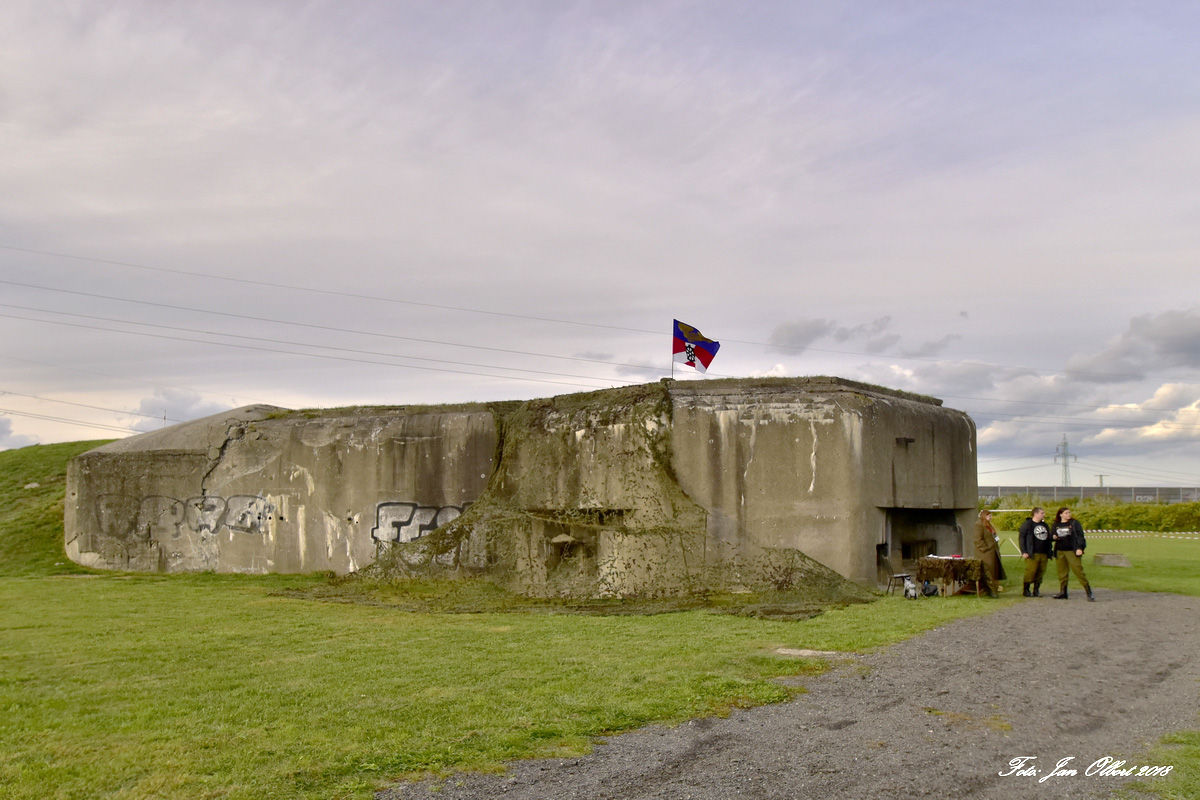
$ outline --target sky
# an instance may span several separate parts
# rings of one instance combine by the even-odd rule
[[[79,2],[8,0],[0,11],[0,448],[124,436],[258,402],[290,408],[525,399],[645,382],[671,376],[671,320],[682,319],[722,345],[706,376],[679,365],[676,378],[832,375],[935,396],[977,421],[980,485],[1060,485],[1067,441],[1071,486],[1200,486],[1200,5],[1150,0],[914,2],[521,2],[296,2]]]

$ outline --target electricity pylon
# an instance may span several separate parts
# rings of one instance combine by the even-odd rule
[[[1056,463],[1062,458],[1062,479],[1061,486],[1070,488],[1071,484],[1069,462],[1073,460],[1077,461],[1077,457],[1069,453],[1068,442],[1065,434],[1064,434],[1062,443],[1056,447],[1057,454],[1054,459]]]

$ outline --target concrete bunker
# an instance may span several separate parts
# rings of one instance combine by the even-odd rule
[[[397,552],[408,566],[492,574],[533,595],[588,593],[618,596],[722,587],[784,586],[841,576],[860,583],[875,583],[881,554],[894,560],[963,552],[962,529],[974,521],[976,501],[975,428],[969,417],[929,398],[833,377],[663,382],[524,402],[298,411],[256,405],[112,443],[77,457],[69,467],[65,527],[67,555],[85,566],[121,570],[249,572],[354,572]]]

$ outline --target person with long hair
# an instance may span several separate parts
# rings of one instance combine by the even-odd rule
[[[1073,518],[1069,507],[1062,507],[1056,513],[1051,529],[1056,557],[1056,566],[1060,587],[1060,594],[1054,595],[1054,599],[1068,599],[1068,588],[1069,572],[1073,572],[1086,592],[1088,601],[1094,601],[1094,595],[1084,572],[1081,560],[1086,547],[1086,540],[1081,523]]]
[[[979,518],[976,524],[974,533],[975,555],[982,563],[982,578],[986,583],[986,589],[989,597],[996,597],[998,591],[1002,590],[1001,582],[1006,576],[1000,558],[996,530],[991,521],[992,512],[988,509],[982,509],[979,513]]]

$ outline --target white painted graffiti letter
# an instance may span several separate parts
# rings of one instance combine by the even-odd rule
[[[235,495],[228,498],[225,523],[230,530],[250,534],[261,534],[265,532],[267,527],[267,522],[274,510],[273,504],[260,496],[246,495]]]
[[[151,541],[162,544],[175,541],[181,537],[181,528],[185,521],[185,506],[179,500],[166,496],[148,496],[142,499],[139,509],[137,525],[139,534]]]
[[[465,507],[445,506],[439,508],[419,505],[407,502],[388,502],[378,504],[376,525],[371,532],[372,538],[377,541],[389,543],[413,541],[460,516]]]
[[[189,498],[186,505],[188,527],[193,531],[205,536],[212,536],[223,523],[227,505],[224,498],[217,496],[209,495]]]
[[[418,507],[415,503],[399,502],[390,502],[377,505],[377,515],[376,526],[371,530],[371,535],[374,540],[388,543],[398,541],[399,534],[402,527],[408,525]]]
[[[95,509],[97,524],[104,538],[122,541],[135,539],[140,535],[136,525],[139,500],[133,496],[114,494],[105,494],[99,496]]]
[[[439,509],[437,514],[435,527],[439,527],[448,523],[459,517],[470,504],[468,503],[461,508],[453,506],[446,506]]]

